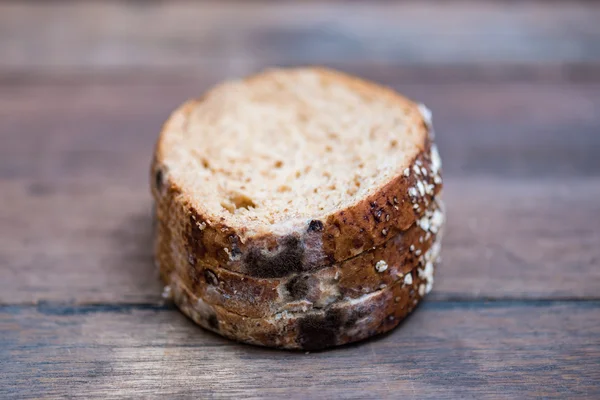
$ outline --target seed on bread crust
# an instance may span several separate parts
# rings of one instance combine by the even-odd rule
[[[378,272],[383,272],[388,269],[388,264],[383,260],[381,260],[376,263],[375,268],[377,271]]]

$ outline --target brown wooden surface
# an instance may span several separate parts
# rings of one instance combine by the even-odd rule
[[[34,69],[77,67],[98,69],[131,67],[156,68],[190,67],[219,68],[234,76],[252,66],[285,63],[340,62],[351,64],[368,60],[373,63],[425,64],[432,63],[598,62],[600,58],[599,32],[600,4],[592,1],[559,1],[549,5],[543,2],[434,1],[420,2],[366,1],[297,1],[251,0],[150,2],[142,1],[86,2],[75,7],[69,1],[51,2],[11,2],[0,4],[1,52],[7,55],[0,60],[1,67]]]
[[[600,359],[598,313],[599,301],[585,303],[536,301],[525,303],[504,302],[492,303],[426,302],[394,332],[368,342],[319,353],[293,353],[232,344],[228,340],[199,329],[177,311],[166,308],[147,306],[73,306],[42,304],[36,307],[4,307],[0,316],[0,327],[5,331],[0,340],[10,362],[0,364],[4,384],[0,391],[4,398],[17,396],[43,397],[59,395],[105,398],[159,396],[217,397],[368,398],[505,398],[544,397],[548,398],[597,397]]]
[[[88,2],[0,1],[0,397],[139,397],[446,398],[600,397],[600,27],[600,4],[593,2],[432,1],[428,2],[264,1]],[[432,107],[444,164],[448,225],[436,287],[422,306],[395,332],[364,343],[313,354],[282,352],[235,344],[197,328],[170,305],[161,303],[161,289],[150,254],[151,230],[147,172],[154,139],[170,110],[223,78],[247,74],[270,64],[291,65],[299,63],[327,64],[387,84]]]

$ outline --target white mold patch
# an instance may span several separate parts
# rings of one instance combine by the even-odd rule
[[[376,271],[380,273],[386,271],[388,268],[388,264],[383,260],[381,260],[377,262],[375,266]]]

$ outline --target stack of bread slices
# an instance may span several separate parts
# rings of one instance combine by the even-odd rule
[[[181,310],[202,327],[238,341],[281,348],[313,350],[356,341],[394,328],[432,288],[435,266],[438,261],[444,215],[441,200],[441,162],[433,138],[430,111],[387,88],[334,71],[318,68],[274,69],[243,80],[224,83],[177,109],[165,124],[157,144],[152,167],[152,192],[156,206],[155,258],[166,290]]]

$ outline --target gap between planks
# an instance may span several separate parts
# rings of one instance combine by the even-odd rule
[[[153,311],[157,312],[178,310],[172,302],[142,303],[77,303],[41,301],[37,303],[0,304],[0,313],[11,313],[34,309],[38,312],[45,315],[61,316],[82,315],[97,313],[121,313],[135,311]],[[600,308],[600,298],[572,298],[510,299],[434,299],[424,300],[416,310],[423,309],[439,310],[452,309],[488,309],[499,308],[534,307],[543,308],[564,305],[574,305],[591,308]]]

